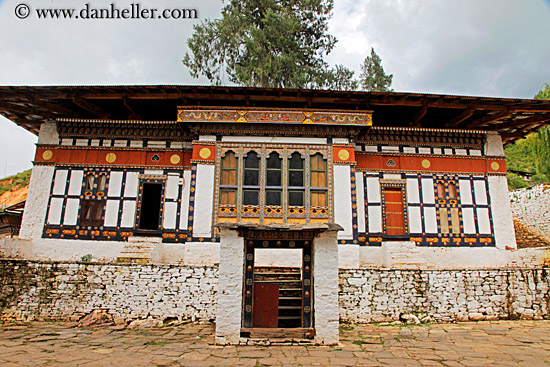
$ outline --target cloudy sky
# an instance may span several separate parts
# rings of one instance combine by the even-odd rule
[[[544,82],[550,82],[550,0],[464,0],[460,1],[428,0],[335,0],[335,8],[329,31],[339,39],[335,50],[325,58],[330,64],[343,64],[359,73],[359,66],[373,46],[381,57],[386,72],[394,75],[392,87],[397,91],[503,97],[532,98]],[[145,84],[208,84],[206,79],[192,79],[180,61],[187,50],[185,40],[192,35],[194,22],[218,16],[224,3],[220,0],[93,0],[0,0],[0,85]],[[83,8],[87,2],[98,8],[112,4],[121,10],[138,1],[142,8],[173,8],[198,9],[199,20],[172,19],[124,20],[38,19],[35,10],[42,8]],[[30,168],[36,137],[0,116],[0,178]],[[15,14],[19,4],[29,5],[30,13],[26,19],[18,19]]]

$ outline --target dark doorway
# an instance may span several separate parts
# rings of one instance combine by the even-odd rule
[[[140,205],[140,216],[138,229],[143,230],[151,230],[156,231],[159,229],[160,219],[160,214],[162,190],[162,184],[158,183],[144,183],[143,186]]]

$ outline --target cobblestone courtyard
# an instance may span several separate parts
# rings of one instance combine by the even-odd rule
[[[0,327],[0,365],[4,367],[11,366],[228,366],[236,365],[257,366],[269,365],[300,366],[324,365],[361,366],[539,366],[550,365],[550,321],[507,321],[409,326],[403,325],[388,326],[376,325],[341,325],[340,346],[214,346],[214,325],[190,325],[139,330],[120,329],[119,327],[77,328],[74,323],[33,323],[22,325],[5,325]]]

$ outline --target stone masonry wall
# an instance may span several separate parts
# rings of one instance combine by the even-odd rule
[[[523,225],[533,232],[543,237],[546,241],[550,242],[550,185],[546,184],[542,184],[537,186],[517,190],[510,192],[510,199],[513,216],[517,220]]]
[[[550,287],[550,270],[546,268],[530,269],[460,270],[373,270],[361,269],[340,271],[340,290],[339,294],[340,312],[340,319],[345,321],[368,322],[394,321],[412,314],[426,321],[446,322],[453,321],[511,319],[540,319],[549,317]]]
[[[217,311],[219,268],[208,266],[135,265],[43,262],[3,259],[0,263],[0,321],[52,320],[57,319],[76,320],[96,309],[104,310],[123,322],[151,317],[160,320],[170,319],[215,320]],[[440,322],[457,320],[538,319],[550,317],[550,268],[524,269],[452,270],[348,269],[339,270],[339,305],[340,319],[344,321],[375,322],[399,320],[404,315],[414,314],[426,321]],[[241,310],[234,310],[239,316]]]
[[[152,265],[87,264],[79,263],[37,262],[21,260],[0,260],[0,321],[66,319],[76,320],[96,309],[105,310],[116,319],[123,321],[150,317],[162,320],[169,318],[200,320],[215,320],[217,297],[218,267],[203,267]]]

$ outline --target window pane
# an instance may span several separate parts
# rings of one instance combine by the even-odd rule
[[[274,152],[270,154],[268,159],[267,162],[267,168],[271,168],[280,169],[282,160],[279,157],[277,153]]]
[[[236,203],[236,191],[234,190],[223,190],[221,191],[220,200],[220,205],[235,205]]]
[[[243,193],[243,204],[246,205],[258,205],[259,203],[258,197],[259,197],[258,193],[260,193],[256,190],[244,190]]]
[[[326,206],[326,193],[324,192],[312,192],[311,195],[311,205],[314,206]]]
[[[245,169],[244,181],[244,185],[251,185],[258,186],[259,182],[259,170],[249,169]]]
[[[89,174],[86,176],[86,180],[85,191],[91,191],[93,190],[94,180],[94,176],[93,174]]]
[[[311,169],[314,170],[325,170],[325,162],[321,154],[318,153],[311,157]]]
[[[107,176],[103,174],[99,176],[98,183],[97,191],[99,192],[103,192],[105,191]]]
[[[449,233],[448,218],[448,213],[447,208],[440,208],[440,217],[441,229],[441,233]]]
[[[222,170],[222,175],[221,184],[224,185],[236,185],[236,170],[224,170],[226,169]]]
[[[266,205],[281,205],[281,191],[267,191],[266,194]]]
[[[88,201],[84,201],[82,202],[81,213],[81,221],[84,222],[80,224],[87,224],[91,217],[91,209],[90,202]]]
[[[440,198],[445,198],[445,191],[444,184],[441,182],[437,182],[437,197]]]
[[[289,171],[289,186],[304,186],[303,173],[303,171]]]
[[[281,186],[281,171],[279,170],[268,170],[267,173],[267,186]]]
[[[449,191],[449,198],[453,199],[456,198],[456,187],[455,183],[449,183],[448,189]]]
[[[289,205],[294,206],[303,206],[304,204],[304,195],[303,191],[289,191],[288,194]]]
[[[222,159],[222,167],[225,168],[236,168],[236,164],[237,162],[236,157],[234,152],[230,151],[228,153],[227,151],[225,155]]]
[[[326,187],[326,179],[325,172],[311,172],[311,187]]]
[[[451,208],[451,220],[452,232],[455,233],[460,233],[460,227],[459,212],[458,208]]]
[[[248,153],[245,159],[245,168],[259,168],[259,158],[258,158],[256,153],[252,151]]]
[[[300,154],[296,152],[294,153],[293,153],[289,162],[289,168],[292,169],[303,169],[303,159],[302,159]]]

